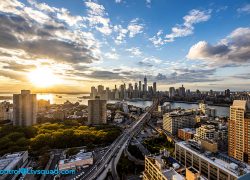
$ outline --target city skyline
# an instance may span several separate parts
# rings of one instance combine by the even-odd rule
[[[222,91],[229,89],[233,91],[248,91],[250,83],[249,75],[250,49],[250,29],[249,25],[250,5],[248,1],[242,0],[236,2],[232,1],[216,1],[202,2],[192,1],[184,6],[179,0],[174,2],[149,0],[142,1],[114,0],[106,1],[102,0],[94,1],[87,1],[77,0],[73,2],[66,1],[62,2],[43,0],[12,0],[1,2],[0,9],[0,92],[18,92],[22,89],[29,89],[35,92],[89,92],[90,87],[102,84],[109,87],[126,82],[126,84],[142,81],[146,74],[149,82],[157,82],[157,89],[161,91],[168,91],[169,87],[180,87],[183,83],[187,89],[196,90],[196,89]]]

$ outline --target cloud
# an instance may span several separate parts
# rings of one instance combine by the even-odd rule
[[[115,3],[121,3],[123,1],[121,0],[115,0]]]
[[[35,65],[29,64],[21,64],[14,62],[10,62],[6,63],[7,65],[2,66],[3,69],[7,69],[15,71],[24,71],[24,72],[29,70],[31,69],[35,69],[36,67]]]
[[[205,82],[209,82],[220,81],[220,79],[216,78],[213,77],[214,73],[215,73],[216,69],[191,69],[186,68],[182,69],[174,69],[176,70],[172,73],[164,75],[165,74],[159,73],[155,78],[156,80],[161,81],[162,81],[168,84],[182,83],[186,83]]]
[[[125,42],[125,39],[128,35],[131,38],[135,37],[138,33],[139,34],[143,32],[144,25],[141,23],[139,23],[139,18],[134,18],[136,19],[132,19],[128,25],[127,28],[122,27],[122,25],[115,25],[114,28],[113,28],[116,33],[118,33],[117,37],[115,39],[115,43],[119,45],[120,44]]]
[[[145,57],[140,61],[137,63],[140,65],[150,67],[155,67],[153,66],[158,65],[162,63],[162,60],[153,56],[149,57]]]
[[[136,18],[132,20],[131,21],[128,26],[127,28],[129,32],[129,37],[134,37],[134,36],[143,32],[144,25],[139,23],[139,18]]]
[[[176,38],[189,36],[189,35],[193,34],[194,30],[194,25],[198,23],[207,21],[210,19],[211,15],[211,10],[203,11],[195,9],[194,9],[190,11],[189,11],[188,15],[184,16],[183,18],[184,22],[183,24],[174,26],[171,30],[172,32],[163,36],[163,32],[162,30],[158,31],[156,35],[149,39],[156,47],[166,44],[166,43],[175,41]]]
[[[142,53],[140,49],[141,48],[135,47],[133,47],[131,48],[125,50],[129,52],[133,55],[136,56],[141,56],[142,54]]]
[[[247,4],[243,6],[242,7],[237,9],[237,12],[242,13],[248,13],[246,14],[250,13],[250,4]]]
[[[243,74],[239,74],[232,76],[234,78],[246,80],[246,79],[250,79],[250,73],[241,73]]]
[[[108,59],[116,60],[120,57],[119,56],[117,53],[113,52],[107,52],[106,54],[105,52],[105,57],[109,58]]]
[[[94,28],[98,31],[105,35],[110,35],[112,32],[112,27],[110,23],[110,19],[107,16],[107,12],[106,14],[105,9],[103,5],[98,4],[94,2],[88,1],[86,1],[85,4],[88,9],[88,12],[87,17],[83,18],[89,23],[90,27]]]
[[[0,13],[0,48],[9,49],[9,53],[12,49],[24,51],[26,56],[21,58],[38,59],[49,59],[60,62],[75,63],[89,63],[99,60],[99,51],[98,42],[94,38],[91,33],[84,32],[80,30],[75,30],[66,26],[72,24],[60,21],[63,20],[56,15],[64,11],[69,16],[69,12],[66,10],[53,9],[56,14],[50,13],[53,11],[43,6],[45,12],[33,9],[19,4],[15,1],[8,1],[10,5],[6,2],[1,5],[0,11],[4,13]],[[6,9],[1,9],[8,6],[14,13],[9,12],[5,14]],[[15,2],[15,5],[12,3]]]
[[[248,63],[250,62],[250,28],[242,28],[242,27],[234,30],[231,34],[214,45],[212,45],[205,41],[201,41],[191,47],[187,55],[187,58],[192,59],[198,59],[206,61],[210,63],[223,66],[228,65],[236,64],[236,65]]]
[[[20,72],[13,71],[9,70],[4,70],[2,69],[0,73],[0,76],[8,78],[14,80],[25,82],[27,81],[27,79],[24,73]]]

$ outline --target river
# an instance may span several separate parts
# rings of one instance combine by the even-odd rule
[[[43,99],[50,100],[51,104],[61,104],[68,100],[73,103],[78,102],[81,104],[86,105],[88,104],[88,99],[80,99],[77,97],[87,96],[90,94],[62,94],[42,93],[38,93],[37,95],[37,99]],[[184,109],[193,109],[198,108],[198,104],[180,103],[175,102],[171,102],[171,108],[175,108],[180,107]],[[216,109],[217,116],[223,117],[228,116],[229,116],[229,107],[213,106],[208,106]],[[151,105],[152,103],[152,101],[126,101],[129,105],[133,105],[139,107],[144,108]],[[12,96],[12,94],[0,94],[0,96]],[[107,102],[110,103],[114,103],[119,101],[113,100],[111,100]],[[11,102],[13,101],[11,100],[7,100]],[[0,102],[2,101],[4,100],[0,100]]]

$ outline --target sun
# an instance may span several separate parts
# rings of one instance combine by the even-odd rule
[[[36,70],[30,72],[28,75],[28,77],[31,83],[36,86],[39,87],[43,88],[52,86],[57,84],[60,83],[60,80],[53,72],[49,67],[42,67],[35,69]]]

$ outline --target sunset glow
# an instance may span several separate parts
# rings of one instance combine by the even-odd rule
[[[47,87],[51,87],[52,86],[60,83],[61,81],[52,71],[50,68],[46,67],[41,67],[43,68],[38,68],[33,71],[31,71],[28,75],[28,77],[30,81],[34,86],[43,88]]]

